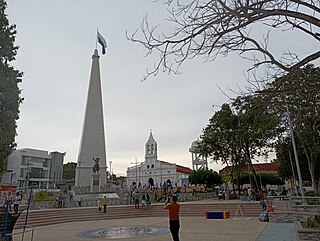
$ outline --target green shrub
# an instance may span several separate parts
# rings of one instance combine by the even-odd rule
[[[53,194],[46,191],[38,191],[40,192],[36,192],[33,197],[32,201],[36,202],[43,201],[53,201],[54,199],[54,198]]]
[[[310,217],[306,219],[307,220],[303,223],[303,227],[308,228],[319,228],[320,230],[320,214],[318,215],[313,216],[315,217]]]

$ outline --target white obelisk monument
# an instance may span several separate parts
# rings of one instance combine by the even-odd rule
[[[107,168],[105,135],[104,130],[104,124],[103,109],[102,96],[99,61],[99,56],[96,48],[92,57],[92,62],[90,79],[85,113],[83,126],[76,171],[75,186],[81,189],[90,190],[90,192],[99,192],[101,187],[106,187]],[[93,167],[95,163],[94,159],[99,161],[99,171],[97,172],[93,171]]]

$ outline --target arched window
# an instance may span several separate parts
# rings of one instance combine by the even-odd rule
[[[154,164],[153,165],[152,163],[151,168],[154,168]]]
[[[147,169],[151,168],[149,167],[151,166],[147,165]]]

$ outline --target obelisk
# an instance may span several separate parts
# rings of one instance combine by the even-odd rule
[[[76,170],[75,187],[88,190],[92,189],[92,179],[93,167],[95,163],[94,159],[99,158],[99,186],[102,187],[106,186],[106,172],[107,168],[105,136],[104,129],[104,122],[103,111],[102,94],[99,61],[99,56],[96,48],[92,57],[92,62],[88,93],[84,119],[81,139]]]

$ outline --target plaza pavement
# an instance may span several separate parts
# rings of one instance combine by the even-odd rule
[[[223,220],[208,220],[204,217],[182,217],[180,233],[181,241],[230,241],[234,240],[241,241],[256,241],[264,230],[267,224],[265,223],[259,222],[257,218],[248,218],[246,217],[234,218]],[[118,227],[122,227],[126,226],[130,227],[135,226],[168,227],[168,217],[149,217],[147,218],[131,218],[125,219],[103,220],[67,223],[63,224],[38,227],[35,228],[34,237],[33,241],[49,241],[64,240],[73,241],[98,240],[95,238],[85,238],[78,236],[82,232],[104,228]],[[157,241],[168,241],[172,240],[169,230],[167,233],[156,235],[150,235],[136,237],[128,239],[128,238],[113,239],[113,240],[126,241],[144,241],[148,240]],[[23,240],[27,241],[30,240],[30,233],[26,233]],[[13,240],[21,240],[20,235],[15,235]],[[103,238],[98,238],[101,240],[108,240]]]
[[[204,215],[201,217],[181,217],[180,241],[185,241],[297,241],[297,235],[294,224],[288,217],[284,217],[283,220],[276,220],[276,222],[265,223],[258,220],[258,217],[231,217],[230,219],[220,220],[206,219]],[[99,229],[104,229],[116,227],[134,227],[138,226],[161,227],[168,228],[168,217],[144,217],[142,218],[135,218],[115,219],[78,222],[68,222],[61,224],[44,226],[35,228],[33,241],[51,241],[62,240],[73,241],[96,240],[142,241],[171,241],[172,239],[169,230],[166,233],[157,235],[148,235],[130,238],[114,238],[110,239],[102,238],[87,238],[79,236],[81,233]],[[31,241],[31,233],[26,233],[23,240],[20,234],[14,236],[14,240],[30,241]],[[286,206],[281,207],[280,202],[275,205],[281,210],[288,211]]]

